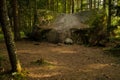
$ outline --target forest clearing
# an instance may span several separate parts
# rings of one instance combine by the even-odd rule
[[[19,41],[21,42],[17,42],[18,55],[20,60],[22,64],[21,64],[24,69],[27,73],[27,77],[24,79],[31,80],[119,80],[120,78],[120,60],[110,55],[110,54],[108,55],[104,53],[102,48],[98,47],[86,47],[82,45],[75,45],[77,44],[71,45],[63,45],[65,44],[60,45],[48,43],[43,43],[28,41]],[[6,58],[6,53],[5,45],[2,43],[0,43],[0,51]],[[9,61],[5,59],[4,64],[5,70],[11,69],[8,66]],[[41,65],[40,65],[39,61],[41,58],[49,63]],[[25,80],[21,78],[20,80]],[[9,65],[10,67],[10,64]],[[19,77],[18,78],[19,80]]]
[[[0,80],[120,80],[120,0],[0,0]]]

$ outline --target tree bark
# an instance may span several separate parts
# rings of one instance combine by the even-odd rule
[[[74,0],[70,1],[72,2],[72,13],[74,13],[75,12],[74,7],[75,7],[74,2]]]
[[[107,8],[106,7],[106,0],[103,0],[103,9]]]
[[[12,68],[12,72],[21,72],[21,66],[19,61],[17,57],[16,50],[17,52],[14,41],[12,34],[12,31],[11,30],[8,16],[7,11],[6,0],[0,0],[0,21],[2,28],[2,30],[4,34],[5,42],[6,44],[9,57]]]
[[[64,13],[66,13],[66,0],[64,0]]]
[[[110,34],[110,30],[109,29],[111,25],[111,14],[112,16],[111,11],[112,7],[111,6],[111,0],[109,0],[108,3],[108,16],[107,27],[108,37]]]
[[[96,9],[96,0],[94,0],[94,9]]]
[[[15,41],[20,40],[20,32],[19,23],[18,19],[19,21],[18,14],[18,5],[17,0],[11,0],[13,11],[12,9],[13,13],[14,25],[14,39],[17,40]]]
[[[56,7],[56,11],[59,12],[59,0],[57,0]]]
[[[35,4],[34,11],[34,20],[33,25],[34,27],[37,23],[37,0],[35,0]]]
[[[80,0],[77,0],[77,13],[79,11],[80,7]]]
[[[89,8],[91,11],[92,7],[92,0],[89,0]]]
[[[98,0],[98,3],[97,8],[99,9],[100,4],[100,0]]]
[[[83,9],[83,0],[81,0],[81,1],[80,5],[81,3],[80,8],[82,12]]]

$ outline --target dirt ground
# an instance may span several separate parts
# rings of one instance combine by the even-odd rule
[[[75,45],[77,44],[69,45],[61,45],[48,43],[42,42],[43,43],[38,42],[28,41],[19,41],[21,42],[17,42],[17,44],[18,56],[21,62],[23,69],[25,69],[28,73],[28,75],[27,80],[120,80],[120,64],[119,64],[117,59],[109,55],[104,54],[102,48],[94,47],[86,47],[82,45]],[[43,66],[36,64],[33,63],[41,59],[41,57],[46,61],[50,63]],[[0,53],[1,53],[6,56],[7,53],[6,50],[4,43],[0,43]],[[5,68],[8,69],[9,65],[7,62]]]

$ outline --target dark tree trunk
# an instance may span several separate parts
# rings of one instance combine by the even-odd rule
[[[69,2],[69,12],[70,14],[72,9],[70,8],[72,8],[72,4],[71,0]]]
[[[98,4],[97,7],[99,10],[100,0],[98,0]]]
[[[76,12],[75,11],[74,8],[75,4],[74,6],[74,0],[70,1],[72,2],[72,13]]]
[[[51,0],[48,0],[48,7],[49,11],[51,7],[51,4],[50,6]]]
[[[2,27],[2,31],[3,31],[6,44],[7,48],[10,61],[12,68],[12,72],[21,72],[21,66],[17,57],[15,44],[13,39],[12,32],[10,26],[8,15],[7,13],[6,0],[0,0],[0,22]]]
[[[108,37],[110,34],[110,30],[109,29],[111,25],[111,14],[112,16],[111,11],[112,7],[111,6],[111,0],[108,0],[108,18],[107,27]]]
[[[18,5],[17,0],[11,0],[13,11],[12,9],[13,13],[14,25],[14,36],[15,40],[20,40],[20,30],[19,23],[18,19],[19,21],[18,14]]]
[[[57,0],[56,7],[56,11],[59,12],[59,0]]]
[[[35,0],[35,4],[34,11],[34,20],[33,25],[34,27],[37,23],[37,0]]]
[[[106,0],[103,0],[103,9],[107,8],[106,7]]]
[[[94,10],[96,7],[96,0],[94,0]]]
[[[80,8],[82,12],[83,9],[83,0],[81,0],[81,3]]]
[[[89,9],[92,9],[92,0],[89,0]]]
[[[64,13],[66,13],[66,0],[64,0]]]

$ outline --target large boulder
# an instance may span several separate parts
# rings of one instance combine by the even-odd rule
[[[70,38],[66,38],[64,42],[66,44],[73,44],[73,40]]]
[[[104,14],[92,11],[84,11],[86,12],[82,12],[77,14],[62,14],[60,15],[51,23],[48,25],[40,26],[39,25],[37,29],[33,30],[34,35],[32,36],[39,40],[43,40],[43,39],[49,42],[56,43],[62,43],[66,42],[84,44],[96,45],[97,44],[104,44],[106,41],[106,36],[107,38],[106,33],[106,19]]]
[[[55,30],[52,30],[48,32],[46,36],[47,41],[49,42],[56,43],[60,42],[60,37],[59,39],[60,34]]]
[[[52,29],[49,33],[48,31],[47,38],[47,40],[50,42],[56,42],[54,43],[59,42],[65,43],[63,42],[67,40],[66,39],[68,40],[69,39],[67,38],[72,39],[72,43],[71,41],[72,44],[73,42],[74,41],[76,40],[73,40],[72,34],[73,33],[73,29],[75,29],[79,30],[89,28],[89,26],[84,24],[79,21],[78,17],[74,14],[63,14],[58,17],[56,19],[51,25]]]
[[[33,34],[33,38],[36,40],[40,41],[44,39],[43,38],[47,40],[48,42],[57,43],[64,43],[65,40],[68,39],[68,38],[73,40],[74,41],[72,38],[72,30],[70,30],[74,28],[80,30],[78,29],[83,29],[88,28],[88,25],[86,25],[80,22],[78,18],[75,14],[63,14],[59,16],[52,22],[52,23],[48,25],[38,26],[34,28],[32,34]]]

